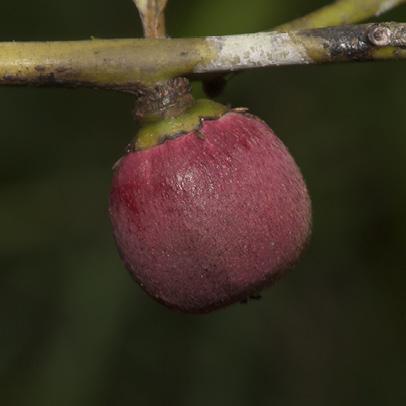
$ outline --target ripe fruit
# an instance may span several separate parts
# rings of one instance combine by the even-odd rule
[[[193,107],[174,119],[167,119],[150,124],[142,129],[124,157],[117,164],[110,194],[110,218],[119,253],[133,277],[152,297],[169,307],[188,313],[205,313],[248,298],[271,284],[293,266],[308,243],[311,231],[311,204],[307,189],[299,169],[284,145],[266,124],[259,119],[242,111],[227,110],[224,106],[204,99],[194,102]]]

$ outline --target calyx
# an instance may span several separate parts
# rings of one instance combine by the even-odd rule
[[[156,120],[144,122],[142,126],[134,138],[129,145],[128,152],[135,151],[144,150],[155,146],[161,144],[167,140],[175,139],[185,133],[196,132],[197,136],[203,137],[199,131],[204,120],[214,120],[219,118],[229,110],[226,106],[212,101],[204,99],[192,100],[190,104],[191,105],[173,117],[165,115]]]

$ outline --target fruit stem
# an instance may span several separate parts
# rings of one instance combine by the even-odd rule
[[[142,125],[167,118],[176,118],[193,104],[194,99],[190,92],[192,92],[188,78],[175,78],[169,80],[163,84],[158,85],[154,88],[146,88],[139,91],[135,107],[133,111],[134,118]]]

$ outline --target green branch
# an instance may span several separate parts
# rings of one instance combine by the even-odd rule
[[[277,27],[271,32],[233,36],[179,39],[162,38],[165,34],[164,10],[167,0],[133,0],[139,10],[147,39],[94,40],[67,42],[54,42],[0,43],[0,85],[83,87],[107,89],[137,94],[177,76],[187,76],[194,79],[205,79],[207,73],[221,73],[239,70],[273,66],[392,59],[405,59],[405,50],[402,41],[394,41],[395,37],[404,38],[403,24],[381,24],[389,33],[389,42],[385,44],[374,42],[369,34],[375,25],[346,26],[314,29],[320,27],[353,23],[384,12],[406,1],[402,0],[339,0],[293,22]]]
[[[406,58],[406,24],[386,23],[331,27],[289,32],[271,32],[230,36],[224,36],[188,39],[146,39],[98,40],[67,42],[0,43],[0,85],[19,85],[76,87],[81,86],[109,89],[137,94],[145,87],[151,87],[177,76],[186,76],[202,79],[204,74],[286,65],[294,65],[383,60],[397,60]],[[386,41],[375,40],[382,31],[385,35]]]
[[[288,31],[315,28],[321,28],[331,26],[355,24],[366,20],[374,16],[378,16],[397,6],[406,2],[406,0],[338,0],[333,3],[319,9],[307,15],[287,23],[274,28],[271,30]]]

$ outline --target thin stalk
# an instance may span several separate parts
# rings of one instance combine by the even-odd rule
[[[139,12],[142,21],[144,33],[144,38],[162,38],[166,36],[165,22],[165,18],[164,11],[168,0],[133,0]]]
[[[406,3],[406,0],[338,0],[304,16],[284,24],[278,26],[272,29],[272,31],[276,30],[281,31],[288,31],[315,28],[321,28],[331,26],[346,25],[355,24],[366,20],[372,17],[378,16],[401,4]]]

